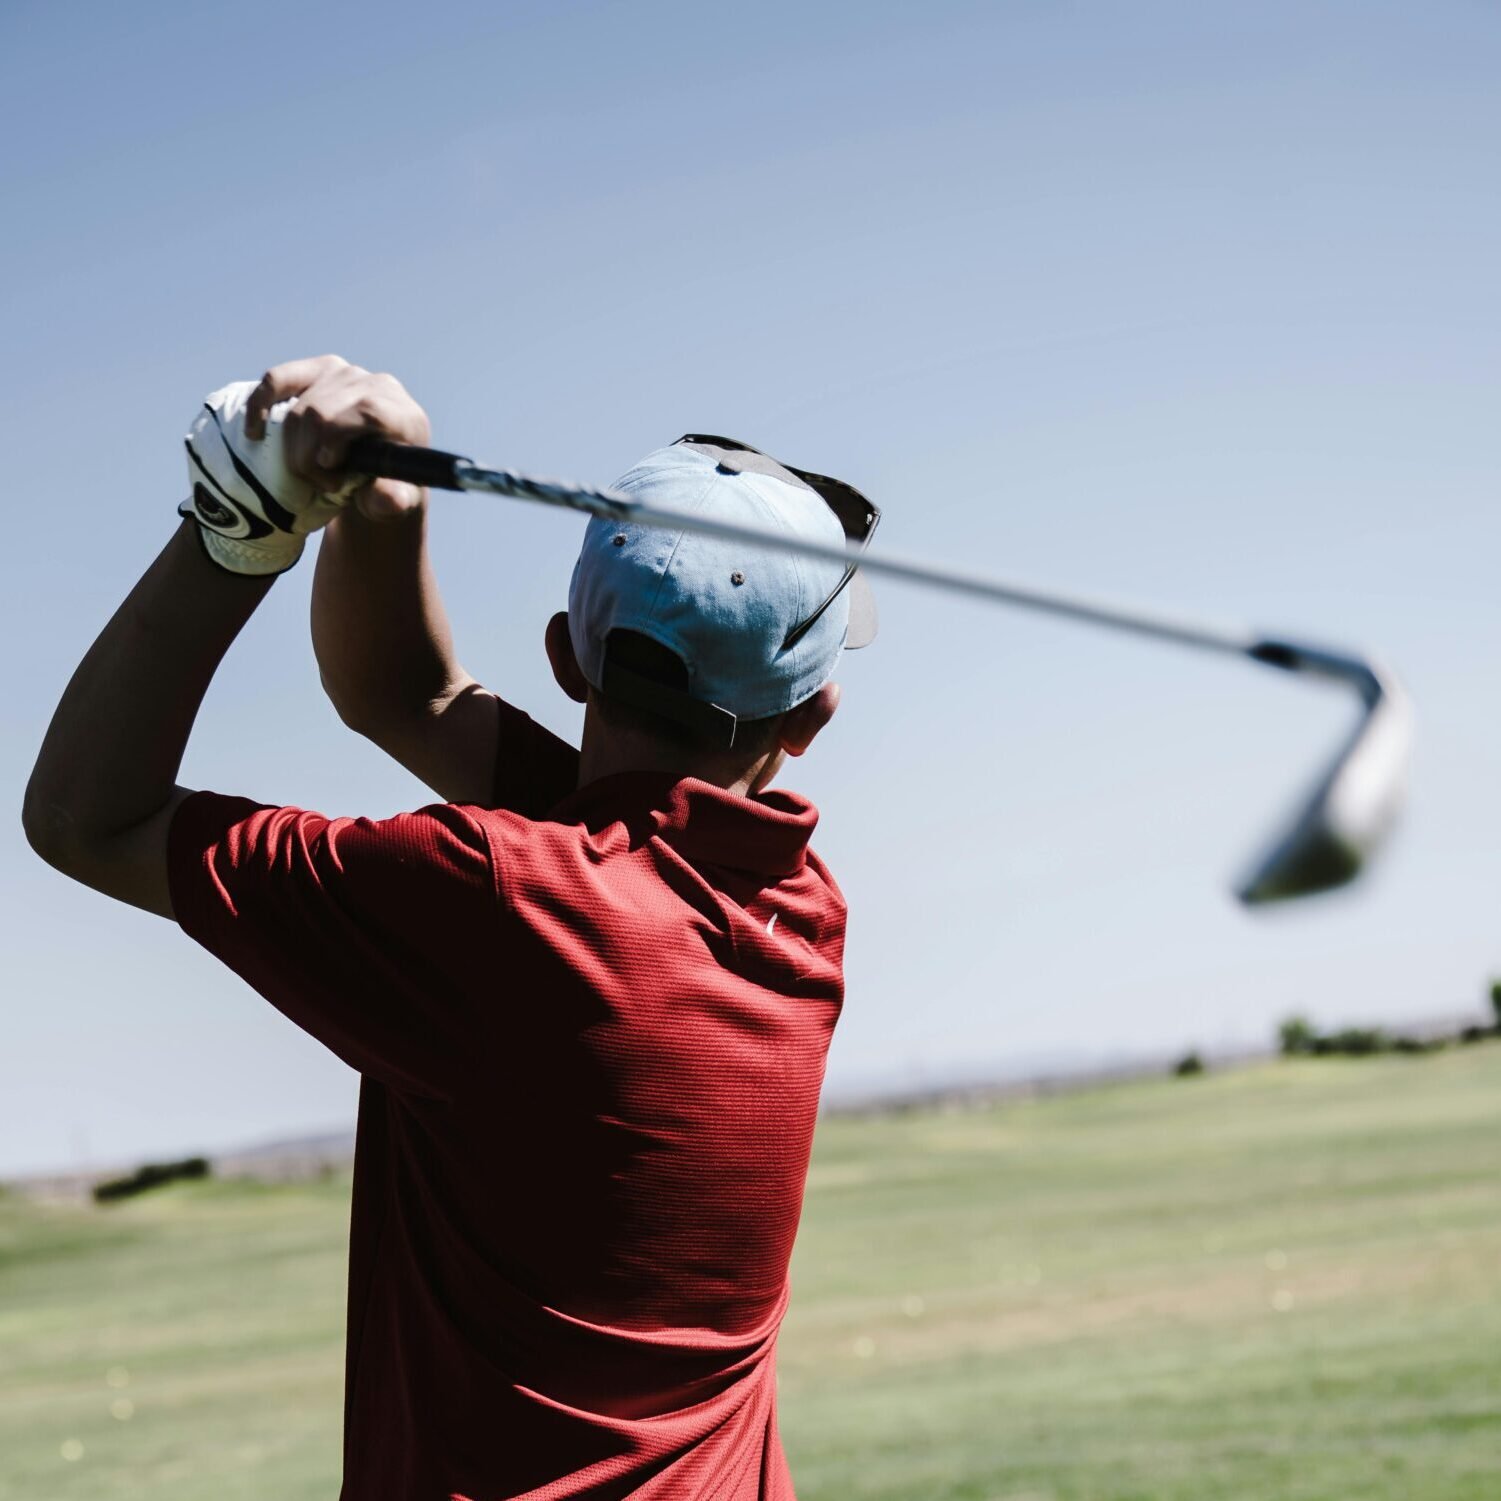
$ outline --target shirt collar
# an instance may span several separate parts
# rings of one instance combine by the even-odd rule
[[[626,823],[633,841],[656,836],[690,862],[773,876],[789,876],[802,868],[818,815],[816,808],[801,795],[775,788],[748,798],[698,779],[645,771],[616,774],[598,779],[565,798],[547,815],[549,822],[582,823],[594,833],[616,823]]]

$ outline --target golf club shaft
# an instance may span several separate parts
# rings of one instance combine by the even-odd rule
[[[679,529],[847,565],[854,564],[869,575],[881,575],[1204,650],[1245,657],[1283,670],[1312,672],[1354,683],[1364,696],[1373,670],[1358,658],[1316,647],[1267,641],[1249,630],[1222,626],[979,575],[951,567],[845,546],[822,544],[665,507],[644,504],[620,492],[541,479],[506,470],[489,470],[461,457],[440,451],[364,438],[352,444],[345,464],[355,472],[445,489],[496,494],[634,524]]]

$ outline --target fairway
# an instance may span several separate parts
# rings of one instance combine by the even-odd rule
[[[1414,1059],[1299,1061],[1202,1078],[1121,1085],[975,1110],[827,1119],[820,1128],[779,1361],[783,1432],[802,1501],[868,1496],[904,1501],[1209,1501],[1214,1498],[1494,1501],[1501,1488],[1501,1045]],[[108,1210],[44,1210],[0,1199],[0,1496],[6,1501],[204,1500],[334,1501],[338,1480],[347,1181],[303,1186],[184,1184]]]

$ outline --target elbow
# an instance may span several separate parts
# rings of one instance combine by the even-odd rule
[[[424,702],[417,712],[405,712],[393,706],[389,698],[351,690],[335,682],[325,673],[320,673],[321,682],[326,696],[344,727],[383,748],[408,732],[412,724],[425,718],[432,708]]]
[[[68,802],[42,786],[34,775],[24,796],[21,821],[27,842],[37,856],[58,872],[89,885],[89,873],[97,869],[104,854],[108,836],[91,828]]]
[[[376,733],[376,717],[369,702],[357,694],[346,691],[326,673],[320,672],[320,680],[325,694],[342,724],[348,729],[367,738],[374,738]]]
[[[74,822],[66,809],[42,795],[33,784],[27,787],[22,810],[22,825],[27,842],[35,854],[49,865],[65,874],[71,874],[79,861]]]

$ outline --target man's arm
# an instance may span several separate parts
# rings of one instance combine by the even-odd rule
[[[26,791],[22,823],[32,847],[55,868],[94,889],[161,916],[172,917],[167,874],[167,834],[174,811],[188,791],[176,785],[176,775],[200,703],[223,656],[270,587],[274,577],[243,577],[226,572],[207,559],[191,522],[184,523],[108,623],[75,672],[55,712]]]
[[[460,666],[426,546],[426,492],[391,480],[368,485],[326,530],[321,544],[312,595],[312,636],[324,686],[343,722],[379,746],[449,802],[486,803],[492,796],[498,732],[498,702]],[[289,465],[310,481],[332,483],[351,439],[374,428],[404,442],[426,444],[430,432],[424,411],[391,376],[370,373],[335,356],[279,364],[268,372],[248,401],[246,431],[257,440],[274,403],[296,399],[286,419]]]
[[[173,916],[167,873],[167,833],[184,792],[174,780],[203,695],[223,656],[279,572],[296,564],[308,534],[325,524],[347,497],[348,479],[336,472],[350,436],[363,430],[406,443],[426,439],[426,417],[391,377],[371,375],[337,360],[311,363],[328,366],[343,429],[332,444],[316,422],[293,421],[288,406],[273,414],[274,400],[251,409],[248,399],[262,389],[235,382],[206,397],[186,437],[193,523],[182,526],[102,632],[72,678],[55,713],[27,788],[22,819],[30,843],[48,862],[84,884],[161,916]],[[362,503],[398,512],[411,495],[381,482],[363,487]]]
[[[326,527],[319,553],[312,594],[312,636],[324,687],[344,723],[372,741],[448,802],[484,804],[492,798],[498,733],[497,700],[460,666],[427,550],[425,502],[399,516],[374,521],[356,508]]]

